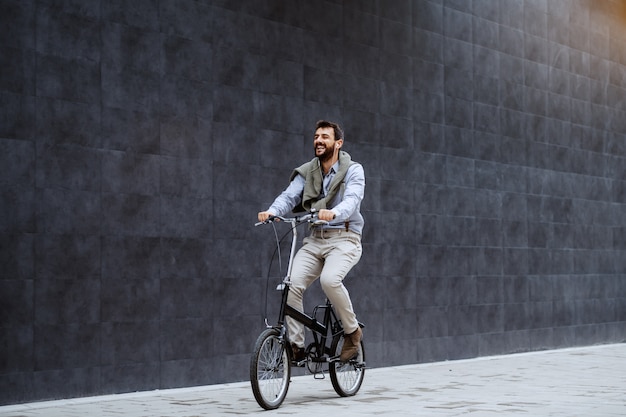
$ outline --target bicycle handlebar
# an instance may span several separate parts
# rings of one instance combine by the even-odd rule
[[[317,213],[313,212],[300,216],[293,217],[275,216],[270,216],[267,220],[263,222],[259,222],[255,223],[255,226],[259,226],[264,224],[268,224],[277,221],[283,221],[287,223],[297,224],[305,222],[309,222],[316,226],[325,225],[329,223],[328,221],[318,219]]]

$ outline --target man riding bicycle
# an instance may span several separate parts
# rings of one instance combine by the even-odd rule
[[[345,276],[360,259],[362,253],[361,238],[364,222],[359,207],[364,196],[365,177],[362,165],[352,160],[349,154],[341,150],[344,142],[343,130],[335,123],[323,120],[317,122],[313,141],[315,157],[310,161],[296,168],[291,177],[289,186],[279,195],[267,210],[258,213],[258,220],[262,222],[273,216],[282,216],[292,211],[309,211],[315,208],[319,219],[329,223],[312,227],[310,235],[304,238],[303,245],[298,251],[294,260],[291,278],[291,286],[288,296],[288,304],[299,311],[303,312],[303,296],[306,289],[319,277],[322,289],[334,307],[343,325],[345,338],[339,361],[346,362],[356,356],[362,337],[362,332],[355,315],[349,294],[343,283]],[[305,360],[304,326],[293,318],[286,317],[295,362]]]

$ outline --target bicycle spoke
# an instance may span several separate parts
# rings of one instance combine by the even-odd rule
[[[273,329],[262,334],[259,338],[253,359],[251,371],[251,381],[254,393],[258,403],[264,408],[269,409],[277,408],[282,402],[286,394],[289,384],[290,370],[286,356],[287,354],[282,343],[278,338],[278,333]]]
[[[330,374],[334,389],[341,396],[351,396],[356,394],[360,388],[364,377],[364,355],[363,344],[361,341],[357,357],[354,359],[344,363],[337,361],[330,364]],[[337,354],[341,351],[343,344],[343,337],[337,337],[333,343],[333,351]]]

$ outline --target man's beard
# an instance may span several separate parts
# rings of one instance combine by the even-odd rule
[[[324,162],[328,160],[332,159],[332,158],[334,154],[334,148],[330,147],[330,148],[326,146],[324,151],[320,156],[319,154],[318,159],[321,161],[319,162]],[[317,145],[314,149],[314,152],[317,147]]]

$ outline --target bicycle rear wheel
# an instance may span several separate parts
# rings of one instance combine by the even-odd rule
[[[338,361],[329,363],[329,369],[330,377],[333,387],[337,394],[343,397],[352,396],[358,392],[364,379],[365,367],[365,354],[363,342],[361,340],[357,357],[354,359],[344,363]],[[344,334],[334,336],[331,346],[331,351],[334,356],[340,355],[344,340]]]
[[[256,342],[250,365],[250,379],[254,396],[259,405],[266,410],[275,409],[279,407],[286,396],[289,386],[291,370],[290,363],[290,354],[278,329],[266,329],[258,338]]]

